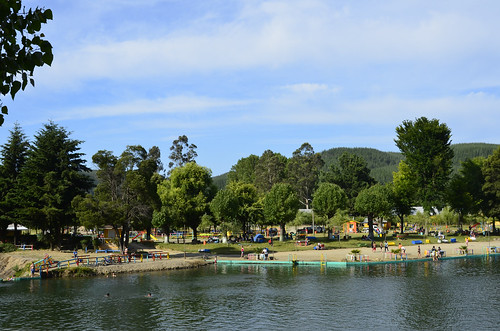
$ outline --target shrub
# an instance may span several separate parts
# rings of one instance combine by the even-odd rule
[[[49,238],[45,235],[41,233],[39,234],[37,234],[37,243],[39,248],[46,248],[50,247],[50,243]]]
[[[96,237],[97,238],[93,238],[92,241],[93,248],[96,250],[100,248],[99,247],[101,243],[100,239]]]
[[[16,251],[17,249],[17,247],[11,243],[0,243],[0,252],[6,252],[4,253]]]
[[[84,237],[82,237],[84,238],[80,240],[80,245],[82,249],[88,248],[92,241],[92,238],[88,236]]]

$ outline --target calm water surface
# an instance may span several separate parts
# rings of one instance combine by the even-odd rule
[[[64,329],[97,330],[178,329],[299,329],[312,330],[349,329],[432,330],[455,329],[498,330],[500,322],[500,257],[495,257],[388,265],[343,268],[251,266],[218,265],[194,270],[119,275],[115,278],[53,279],[0,284],[0,330]],[[150,292],[154,297],[145,297]]]

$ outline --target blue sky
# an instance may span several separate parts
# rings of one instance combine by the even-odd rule
[[[29,7],[40,6],[52,9],[55,18],[42,28],[53,46],[54,65],[35,70],[36,86],[19,93],[14,100],[2,99],[9,107],[9,114],[0,130],[0,143],[5,143],[14,123],[18,122],[30,139],[50,119],[72,132],[71,138],[85,141],[81,146],[92,169],[91,156],[102,148],[118,155],[129,145],[159,146],[164,164],[168,164],[169,147],[178,136],[185,134],[198,148],[198,163],[211,169],[215,176],[226,172],[241,158],[252,154],[261,155],[267,148],[289,157],[304,142],[309,142],[317,152],[334,147],[371,147],[386,151],[397,151],[394,141],[396,127],[404,121],[424,116],[438,119],[451,127],[453,143],[474,142],[500,143],[500,1],[361,1],[310,0],[306,1],[206,0],[41,0],[23,2]]]

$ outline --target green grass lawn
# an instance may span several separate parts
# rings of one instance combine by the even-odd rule
[[[281,242],[275,237],[272,248],[268,243],[258,243],[244,242],[232,244],[213,243],[201,244],[190,244],[188,239],[185,245],[181,243],[171,243],[167,244],[163,243],[156,244],[156,249],[170,249],[178,251],[185,251],[191,253],[198,252],[199,249],[209,249],[212,254],[221,255],[239,255],[241,251],[241,245],[243,245],[245,250],[245,254],[252,253],[260,253],[263,248],[267,247],[274,252],[289,252],[307,250],[311,250],[317,241],[324,244],[326,249],[352,248],[367,247],[371,247],[370,241],[360,239],[362,234],[351,234],[351,239],[345,240],[328,240],[326,234],[316,234],[317,240],[313,241],[307,246],[297,246],[295,240],[288,240]],[[413,234],[404,239],[398,239],[394,236],[390,235],[387,236],[387,242],[393,242],[397,245],[400,241],[404,245],[410,245],[412,240],[421,240],[425,243],[426,238],[431,242],[429,243],[438,245],[437,238],[428,236],[424,237],[417,234]],[[447,235],[445,239],[456,238],[458,243],[465,243],[465,236],[453,236]],[[477,236],[476,241],[487,242],[489,237]],[[376,238],[377,248],[380,248],[380,242],[384,242],[384,238]]]

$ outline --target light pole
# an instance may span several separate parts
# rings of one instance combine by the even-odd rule
[[[313,235],[315,235],[315,224],[314,213],[313,209],[311,209],[312,219],[312,225],[313,231]]]

